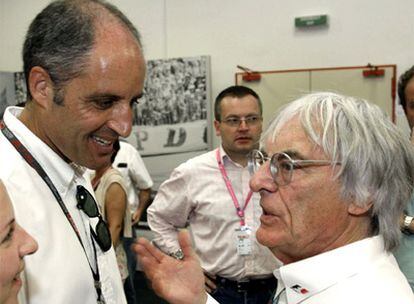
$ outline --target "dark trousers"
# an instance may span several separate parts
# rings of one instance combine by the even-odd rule
[[[127,263],[129,275],[126,279],[124,283],[124,290],[128,304],[136,304],[136,295],[134,285],[134,276],[136,269],[136,265],[137,263],[135,254],[132,252],[131,245],[132,245],[134,241],[134,237],[132,238],[127,238],[123,237],[123,243],[127,258]],[[134,230],[133,228],[133,235],[135,235]]]
[[[211,293],[211,296],[220,303],[233,304],[268,304],[271,297],[273,293],[277,286],[277,280],[273,277],[267,279],[263,279],[253,280],[246,282],[238,282],[219,277],[217,277],[216,281],[217,289]]]

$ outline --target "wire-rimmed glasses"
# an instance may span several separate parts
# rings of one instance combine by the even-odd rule
[[[262,117],[258,115],[248,115],[250,116],[242,117],[232,116],[222,120],[222,122],[226,124],[231,127],[239,127],[240,125],[243,121],[249,126],[253,126],[259,123],[262,119]]]
[[[307,166],[320,166],[335,165],[339,165],[342,163],[337,161],[321,160],[295,160],[291,158],[288,154],[282,152],[273,154],[271,157],[265,156],[262,151],[257,150],[253,150],[249,155],[248,162],[248,167],[251,175],[258,171],[261,165],[263,165],[266,161],[270,161],[270,170],[272,177],[274,181],[277,185],[282,186],[286,185],[290,183],[292,179],[293,170]]]

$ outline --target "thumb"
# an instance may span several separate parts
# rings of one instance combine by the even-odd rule
[[[178,236],[178,241],[181,248],[185,257],[196,257],[196,255],[193,249],[191,242],[190,236],[188,230],[184,229],[184,230],[179,231]]]

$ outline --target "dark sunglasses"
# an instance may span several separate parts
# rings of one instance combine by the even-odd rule
[[[111,248],[112,242],[109,229],[106,223],[99,212],[98,207],[94,198],[88,190],[82,186],[78,185],[77,188],[76,198],[78,203],[77,204],[77,208],[83,211],[87,215],[91,218],[98,217],[99,219],[98,223],[96,226],[96,233],[91,227],[91,232],[95,240],[98,244],[103,252],[107,251]]]

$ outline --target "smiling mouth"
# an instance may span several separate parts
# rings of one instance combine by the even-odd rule
[[[95,135],[91,136],[93,140],[97,143],[102,146],[107,147],[111,145],[113,141],[109,140],[106,140],[102,138]]]

